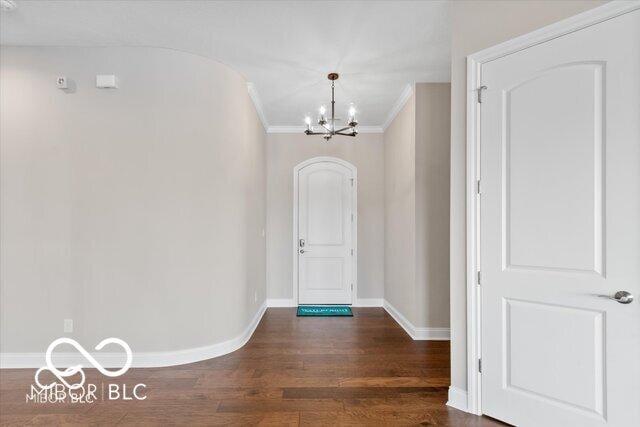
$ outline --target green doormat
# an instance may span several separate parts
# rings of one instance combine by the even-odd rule
[[[303,305],[297,307],[297,317],[311,317],[315,316],[326,317],[330,317],[353,316],[352,312],[351,307],[347,306],[340,306],[318,305]]]

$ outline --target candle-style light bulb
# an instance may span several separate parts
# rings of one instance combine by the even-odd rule
[[[319,115],[318,124],[320,125],[324,125],[326,122],[325,112],[326,114],[326,108],[323,104],[319,109]]]
[[[312,130],[311,125],[311,117],[308,115],[307,115],[304,120],[306,125],[307,130],[310,131]]]
[[[349,126],[354,127],[357,125],[356,114],[356,109],[354,105],[355,104],[350,104],[349,110],[348,113],[349,117],[348,124]]]

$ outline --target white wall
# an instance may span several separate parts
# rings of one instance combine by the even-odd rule
[[[328,156],[340,158],[354,164],[358,171],[358,298],[382,298],[384,290],[384,210],[383,193],[384,181],[383,140],[381,134],[360,134],[354,139],[337,136],[328,143],[319,136],[309,136],[301,134],[268,133],[267,138],[267,294],[269,299],[291,299],[293,295],[293,256],[292,252],[293,232],[293,168],[302,161],[319,156]]]
[[[414,86],[414,93],[409,99],[384,133],[385,153],[385,300],[417,328],[449,328],[449,248],[448,244],[449,212],[449,199],[450,85],[446,83],[419,83]]]
[[[128,341],[134,352],[184,349],[213,344],[234,337],[244,330],[265,300],[265,161],[264,134],[241,75],[214,61],[172,50],[149,48],[50,48],[2,47],[1,54],[2,111],[1,116],[2,196],[1,249],[2,352],[43,352],[52,340],[63,335],[63,318],[73,318],[75,331],[70,335],[90,349],[105,337],[116,336]],[[97,73],[115,73],[119,79],[119,90],[101,90],[94,88]],[[55,88],[55,77],[62,74],[75,81],[75,89],[66,93]]]
[[[466,191],[466,56],[483,49],[600,5],[605,1],[574,0],[512,1],[490,0],[459,0],[452,3],[452,71],[451,94],[451,223],[450,227],[451,325],[451,356],[452,360],[451,373],[452,386],[466,391],[466,209],[465,205]]]

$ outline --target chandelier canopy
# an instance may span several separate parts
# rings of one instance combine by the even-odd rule
[[[326,118],[326,108],[324,105],[319,108],[319,114],[317,123],[321,128],[313,128],[311,118],[308,114],[305,118],[306,129],[304,134],[309,135],[322,135],[327,142],[335,135],[355,137],[358,133],[356,127],[358,123],[356,116],[355,106],[351,103],[349,110],[349,118],[345,127],[336,127],[336,120],[340,120],[335,117],[335,82],[339,77],[338,73],[333,72],[327,76],[331,83],[331,114],[330,118]]]

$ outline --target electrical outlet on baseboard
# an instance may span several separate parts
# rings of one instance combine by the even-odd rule
[[[63,327],[64,333],[72,333],[73,331],[73,319],[64,319],[64,325]]]

